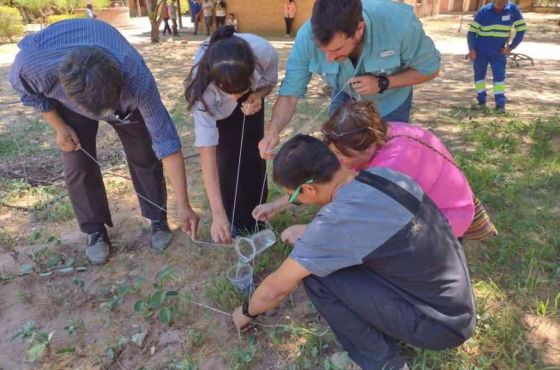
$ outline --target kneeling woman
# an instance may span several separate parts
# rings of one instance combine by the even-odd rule
[[[322,126],[323,140],[335,154],[343,166],[358,171],[372,167],[385,167],[405,174],[415,180],[447,219],[456,237],[462,237],[472,224],[475,210],[473,195],[467,179],[455,163],[451,154],[440,140],[431,132],[415,125],[404,123],[383,121],[372,102],[352,102],[339,107],[332,117]],[[259,219],[267,219],[286,207],[289,198],[285,196],[270,203],[261,205],[255,209],[254,216]],[[292,241],[303,227],[296,224],[296,228],[286,230],[286,239]]]
[[[255,221],[251,214],[253,208],[267,198],[267,186],[265,182],[266,162],[260,158],[257,145],[264,135],[264,97],[270,93],[277,82],[278,66],[278,54],[269,42],[255,35],[244,33],[235,34],[233,26],[225,26],[218,29],[208,42],[203,43],[195,58],[195,64],[185,82],[186,87],[185,94],[189,108],[193,110],[195,130],[195,146],[199,148],[203,177],[212,213],[211,237],[215,242],[226,243],[231,242],[232,237],[244,230],[252,230],[255,226]]]

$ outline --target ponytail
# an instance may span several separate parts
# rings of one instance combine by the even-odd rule
[[[219,27],[210,38],[208,45],[200,61],[192,68],[184,82],[185,88],[185,97],[188,105],[188,109],[191,110],[197,101],[201,101],[206,111],[209,111],[207,103],[203,100],[203,95],[209,84],[213,82],[222,90],[227,93],[232,94],[240,93],[248,90],[251,86],[251,78],[255,69],[255,59],[254,54],[249,44],[244,40],[239,37],[234,35],[235,29],[232,25]]]

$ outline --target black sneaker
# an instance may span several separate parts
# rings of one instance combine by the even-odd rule
[[[88,235],[86,248],[85,253],[90,263],[98,265],[103,264],[108,261],[110,253],[111,244],[106,230],[104,228],[102,231],[96,232]]]
[[[170,242],[172,238],[172,234],[169,228],[167,221],[165,220],[156,221],[152,220],[151,223],[151,248],[159,252],[163,251],[168,247]]]

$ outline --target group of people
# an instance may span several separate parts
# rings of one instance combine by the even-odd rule
[[[164,24],[163,35],[167,33],[174,36],[178,36],[177,12],[177,8],[175,4],[175,0],[172,0],[161,8],[162,17]],[[169,24],[170,18],[172,22],[172,30]]]
[[[191,16],[191,20],[194,26],[194,35],[198,35],[198,24],[202,14],[205,26],[206,35],[209,36],[212,25],[215,17],[216,29],[225,25],[233,26],[237,32],[238,22],[233,13],[227,14],[227,5],[224,0],[220,0],[216,2],[212,0],[202,0],[202,4],[199,0],[190,0],[189,4]]]
[[[293,225],[282,232],[282,239],[295,245],[290,255],[277,270],[264,279],[252,296],[232,313],[235,327],[245,330],[256,317],[279,305],[302,282],[311,301],[328,323],[345,351],[362,369],[407,369],[395,341],[435,350],[458,346],[473,334],[476,315],[471,283],[461,238],[471,229],[475,210],[474,196],[467,180],[448,149],[433,133],[409,122],[413,96],[413,86],[434,79],[440,71],[440,54],[408,4],[370,0],[316,0],[309,20],[298,30],[266,131],[264,101],[278,82],[279,58],[273,46],[265,39],[250,33],[236,33],[233,26],[222,26],[198,49],[194,65],[185,75],[185,97],[194,119],[195,146],[200,151],[200,163],[211,212],[211,238],[218,243],[227,243],[292,205],[310,204],[322,207],[308,225]],[[172,237],[167,221],[167,197],[164,171],[175,194],[177,216],[182,229],[195,239],[199,220],[189,201],[181,140],[160,97],[155,80],[140,55],[114,27],[92,18],[62,21],[23,39],[9,77],[23,104],[37,109],[54,130],[64,163],[66,184],[80,229],[87,234],[86,255],[93,265],[108,261],[111,245],[105,225],[113,226],[96,152],[97,121],[104,120],[116,130],[124,148],[143,217],[151,220],[151,247],[158,252],[166,249]],[[322,124],[321,139],[303,135],[292,137],[275,153],[281,133],[294,117],[298,100],[304,97],[312,74],[320,75],[332,89],[328,120]],[[269,203],[265,160],[273,159],[273,179],[287,194]],[[477,16],[478,28],[473,48],[481,58],[483,27],[493,27]],[[509,2],[502,12],[517,9]],[[488,12],[497,12],[500,0]]]

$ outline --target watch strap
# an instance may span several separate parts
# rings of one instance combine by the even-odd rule
[[[249,300],[245,300],[242,306],[242,311],[243,315],[247,317],[252,319],[256,319],[259,315],[250,315],[249,312]]]

